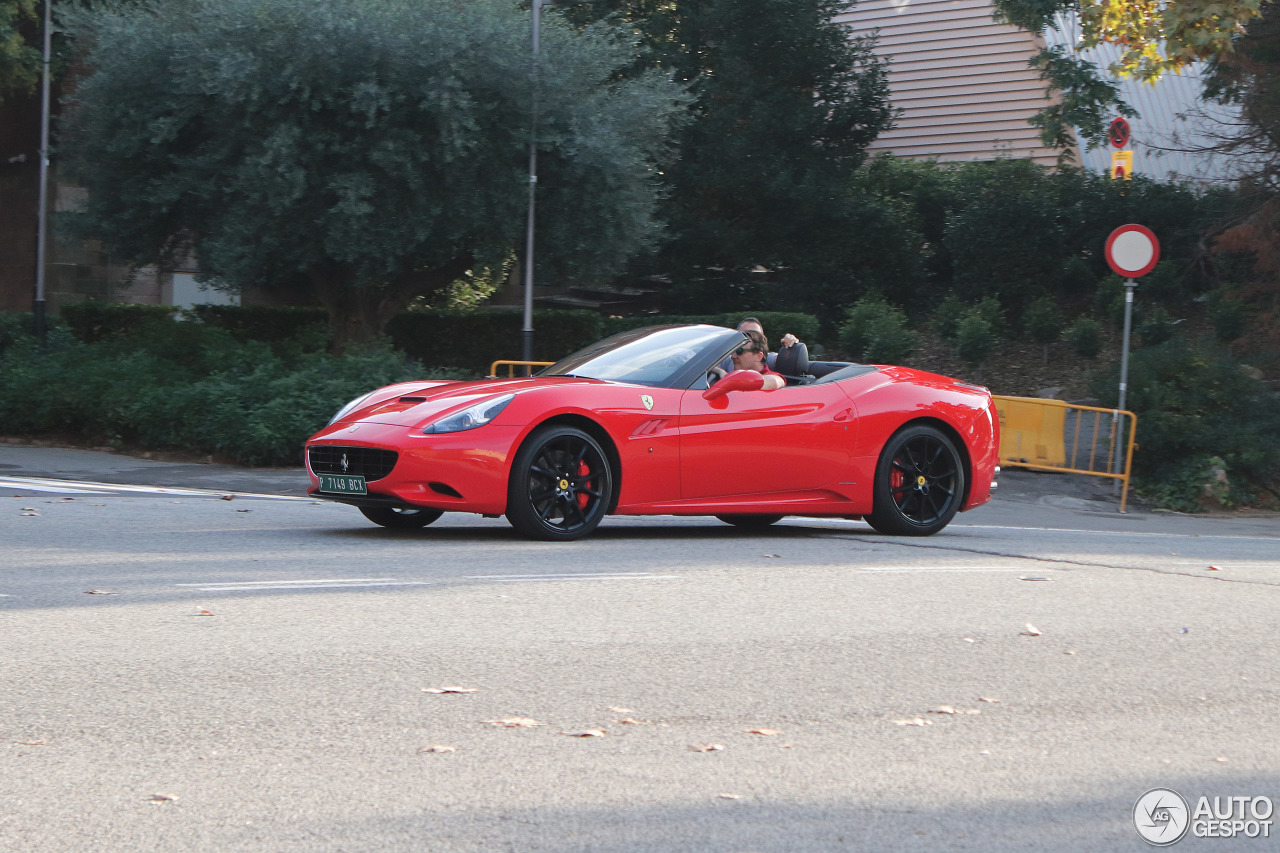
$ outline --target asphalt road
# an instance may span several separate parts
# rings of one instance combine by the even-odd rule
[[[566,545],[519,540],[503,520],[448,515],[424,531],[383,531],[349,508],[298,498],[302,473],[163,463],[75,451],[0,445],[0,850],[529,851],[1144,850],[1131,810],[1145,790],[1166,786],[1187,797],[1280,796],[1280,522],[1274,517],[1192,517],[1137,511],[1120,516],[1108,488],[1073,477],[1010,473],[995,500],[927,540],[881,537],[859,522],[790,519],[758,536],[707,519],[608,519],[591,540]],[[1275,839],[1184,839],[1174,850],[1275,850]]]

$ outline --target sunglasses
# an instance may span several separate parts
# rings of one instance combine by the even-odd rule
[[[754,347],[740,347],[735,350],[735,354],[740,356],[748,352],[756,352],[759,350]]]

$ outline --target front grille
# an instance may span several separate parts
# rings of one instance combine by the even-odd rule
[[[369,482],[384,478],[393,470],[398,458],[398,453],[390,450],[353,446],[314,445],[308,448],[308,460],[312,471],[317,474],[332,474],[362,476]],[[345,457],[346,467],[342,466]]]

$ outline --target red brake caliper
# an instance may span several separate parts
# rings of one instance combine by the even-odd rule
[[[890,481],[891,491],[895,493],[901,490],[905,482],[905,477],[902,471],[895,466],[891,471]]]
[[[577,503],[580,509],[585,509],[589,501],[589,497],[586,493],[579,492],[576,496]],[[577,473],[579,477],[584,477],[590,473],[590,469],[585,460],[580,461]],[[583,480],[584,488],[590,482]]]

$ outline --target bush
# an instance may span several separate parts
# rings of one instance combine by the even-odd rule
[[[425,363],[485,374],[494,360],[521,360],[523,316],[520,310],[498,309],[467,311],[440,309],[421,309],[398,314],[388,323],[387,333],[396,348]],[[583,310],[539,310],[534,312],[534,361],[555,361],[604,337],[602,318],[594,312]]]
[[[1233,296],[1231,286],[1223,286],[1208,294],[1207,305],[1209,319],[1214,328],[1217,339],[1224,343],[1229,343],[1241,337],[1246,331],[1248,319],[1244,304]]]
[[[958,354],[965,363],[975,367],[980,366],[999,344],[999,337],[994,326],[980,307],[975,306],[962,316],[957,328],[956,344]]]
[[[1081,316],[1066,330],[1066,340],[1076,354],[1086,358],[1095,358],[1100,354],[1102,347],[1101,327],[1098,322],[1087,316]]]
[[[150,332],[135,339],[119,335],[89,345],[60,329],[51,330],[47,350],[42,353],[34,339],[16,341],[0,355],[0,420],[10,432],[21,434],[55,433],[90,440],[222,455],[239,463],[261,465],[298,465],[304,440],[324,425],[340,406],[377,386],[425,376],[420,368],[386,346],[336,357],[321,353],[301,354],[289,359],[278,357],[266,343],[236,341],[227,331],[188,324],[167,324],[169,335]],[[459,379],[457,371],[436,370],[427,375]]]
[[[1153,308],[1144,310],[1136,330],[1144,347],[1154,346],[1163,343],[1171,338],[1175,329],[1172,319],[1163,306],[1158,305]]]
[[[1229,494],[1219,497],[1219,502],[1250,504],[1280,488],[1280,398],[1251,375],[1220,346],[1176,336],[1163,344],[1135,351],[1130,358],[1127,405],[1137,416],[1139,446],[1134,457],[1135,474],[1144,493],[1154,491],[1166,501],[1180,500],[1184,509],[1199,501],[1207,481],[1201,474],[1211,457],[1220,457],[1229,478]],[[1113,373],[1095,388],[1104,405],[1115,405],[1117,377]]]
[[[1044,362],[1048,363],[1048,347],[1061,337],[1065,321],[1063,315],[1053,300],[1047,297],[1041,297],[1032,302],[1023,318],[1024,329],[1033,341],[1042,345]]]
[[[812,348],[819,334],[820,319],[812,315],[796,312],[749,311],[728,314],[678,315],[640,315],[629,317],[609,317],[604,320],[603,335],[608,336],[632,329],[655,325],[676,324],[699,324],[704,323],[734,328],[745,318],[754,317],[760,321],[772,347],[776,349],[778,340],[785,334],[791,333]]]
[[[184,312],[187,316],[208,326],[228,330],[238,340],[274,342],[303,337],[311,341],[321,336],[326,344],[329,336],[327,309],[314,307],[246,306],[222,305],[196,305]]]
[[[957,335],[959,322],[966,309],[966,305],[960,297],[953,292],[949,292],[939,303],[935,309],[932,318],[932,323],[935,330],[940,337],[949,342],[954,343]]]
[[[890,304],[879,294],[871,294],[861,298],[846,311],[846,321],[839,327],[838,338],[840,347],[852,358],[871,363],[888,364],[902,364],[913,354],[920,344],[919,335],[907,328],[907,318],[903,310]]]
[[[104,302],[86,300],[79,302],[64,304],[59,308],[59,314],[78,339],[88,343],[119,335],[136,333],[174,320],[180,313],[180,309],[168,306]]]

